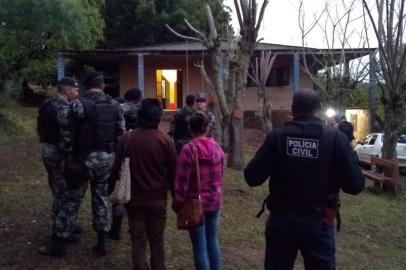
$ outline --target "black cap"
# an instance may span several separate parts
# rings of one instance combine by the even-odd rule
[[[84,83],[86,86],[90,84],[98,83],[102,83],[104,82],[104,78],[102,73],[100,72],[91,72],[91,73],[87,75],[84,81]]]
[[[67,86],[72,87],[79,88],[79,86],[78,82],[74,79],[70,77],[65,77],[61,78],[57,83],[57,86]]]

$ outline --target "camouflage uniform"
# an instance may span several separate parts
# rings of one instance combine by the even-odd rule
[[[57,141],[51,143],[48,138],[43,141],[41,152],[42,159],[48,174],[48,178],[49,186],[52,192],[53,198],[51,217],[53,225],[53,233],[59,237],[64,238],[68,238],[74,230],[68,231],[65,230],[66,226],[65,219],[67,212],[71,212],[71,227],[75,228],[78,213],[74,208],[70,208],[71,199],[75,200],[72,191],[67,188],[62,166],[68,154],[71,150],[71,135],[69,129],[65,128],[69,125],[69,110],[70,112],[69,102],[63,97],[59,95],[52,99],[45,102],[49,103],[43,106],[56,106],[55,111],[48,111],[49,115],[48,117],[54,118],[55,121],[50,122],[59,125],[54,128],[51,123],[48,129],[51,128],[57,130]]]
[[[138,112],[140,108],[140,104],[137,104],[132,102],[128,102],[126,101],[125,103],[121,104],[121,108],[122,108],[126,124],[126,130],[135,129],[138,125]]]
[[[208,127],[208,135],[211,137],[213,137],[213,131],[217,128],[216,125],[216,119],[214,113],[208,110],[207,112],[206,110],[206,113],[208,117],[209,122]]]
[[[99,233],[106,233],[109,231],[108,208],[108,194],[107,190],[108,186],[108,178],[114,159],[114,148],[111,152],[103,151],[82,151],[85,150],[77,146],[76,142],[81,140],[80,135],[75,134],[74,152],[81,153],[84,158],[85,166],[89,174],[92,200],[93,226],[95,231]],[[93,93],[88,94],[87,98],[95,102],[98,101],[107,101],[111,104],[116,105],[118,110],[118,116],[115,122],[115,136],[117,137],[122,135],[125,130],[125,123],[122,110],[117,102],[101,91],[92,91]],[[77,127],[85,117],[85,107],[83,103],[82,95],[71,103],[72,127],[73,128]],[[84,182],[78,191],[82,193],[82,198],[86,188],[87,182]]]

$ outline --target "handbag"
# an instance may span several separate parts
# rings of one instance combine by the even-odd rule
[[[199,226],[204,224],[204,218],[202,206],[202,202],[200,194],[200,171],[197,150],[196,146],[192,145],[196,166],[196,181],[192,181],[192,186],[191,193],[188,197],[186,201],[182,204],[177,214],[177,228],[180,230],[188,230]]]
[[[109,195],[109,199],[113,204],[125,204],[129,202],[131,198],[131,181],[130,164],[130,160],[128,157],[124,157],[121,164],[119,173],[119,177],[115,183],[113,192]],[[126,153],[128,142],[131,130],[125,135],[124,142],[124,147],[123,151]]]

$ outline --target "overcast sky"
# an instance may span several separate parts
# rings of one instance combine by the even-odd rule
[[[301,46],[301,34],[298,21],[299,0],[269,0],[269,4],[258,36],[264,38],[264,42]],[[314,16],[320,14],[324,6],[325,0],[305,0],[304,5],[306,17],[305,16],[306,25],[310,25],[313,20]],[[314,29],[306,40],[308,46],[317,47],[328,47],[326,44],[326,39],[319,27],[315,27]],[[363,29],[362,19],[359,19],[351,23],[350,37],[351,41],[350,42],[352,47],[364,47],[359,45],[359,41],[360,29]],[[233,25],[235,29],[239,28],[234,7],[233,0],[225,0],[226,4],[233,9]],[[339,1],[330,1],[332,4],[331,9],[334,13],[338,14],[342,13],[341,0]],[[361,1],[358,1],[352,13],[353,20],[362,14],[362,10]],[[370,32],[370,39],[373,40],[373,36]],[[261,4],[263,0],[257,0]],[[348,3],[350,0],[344,0]]]

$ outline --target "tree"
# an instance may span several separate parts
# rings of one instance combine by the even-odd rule
[[[15,84],[18,89],[22,80],[29,79],[37,81],[45,81],[54,79],[56,56],[57,51],[66,48],[93,48],[98,41],[103,38],[103,29],[104,23],[100,14],[100,10],[105,0],[72,0],[64,1],[42,0],[0,0],[0,90],[4,91],[5,85]]]
[[[192,24],[201,29],[207,29],[207,24],[205,18],[205,14],[204,1],[198,0],[106,0],[106,5],[104,11],[104,18],[106,23],[105,34],[105,42],[100,46],[110,48],[125,47],[129,47],[170,42],[175,42],[176,38],[167,31],[163,26],[169,24],[186,33],[191,34],[190,30],[183,24],[183,18],[187,18]],[[214,17],[219,27],[224,28],[229,24],[230,18],[229,14],[221,6],[222,0],[211,0],[207,1],[214,7]]]
[[[384,107],[384,140],[382,150],[382,157],[388,159],[396,159],[396,145],[401,132],[403,121],[406,115],[406,51],[404,31],[405,29],[405,0],[376,0],[374,7],[369,1],[363,0],[364,7],[372,24],[375,35],[378,43],[379,57],[378,62],[379,66],[379,70],[376,74],[382,90],[382,95],[381,99]],[[376,10],[376,14],[371,12]]]
[[[360,10],[357,5],[358,0],[338,1],[333,3],[328,0],[324,2],[322,11],[318,14],[314,15],[310,22],[307,19],[304,4],[305,0],[299,0],[299,6],[298,21],[301,34],[302,47],[301,58],[301,67],[311,79],[316,87],[321,93],[326,103],[342,112],[349,105],[354,104],[354,94],[357,90],[357,86],[365,80],[368,75],[369,69],[369,62],[359,56],[368,52],[369,45],[368,30],[368,24],[362,23],[365,18],[363,13],[357,14],[356,11]],[[322,37],[324,49],[317,49],[309,48],[307,44],[310,34],[315,31],[319,31]],[[368,48],[361,52],[359,48]],[[355,42],[356,48],[352,47]]]
[[[195,36],[189,36],[180,34],[167,25],[171,32],[177,36],[187,40],[191,40],[201,42],[207,49],[211,59],[211,67],[213,71],[213,91],[216,98],[221,118],[219,122],[222,124],[222,139],[223,145],[228,153],[228,166],[239,169],[244,167],[243,115],[242,104],[244,95],[246,90],[246,86],[250,61],[258,41],[258,32],[263,19],[268,0],[264,0],[260,8],[256,1],[234,0],[234,5],[236,9],[240,29],[239,35],[235,36],[229,35],[226,44],[220,39],[210,5],[206,4],[207,16],[209,31],[207,32],[199,30],[195,27],[187,20],[184,21]],[[225,53],[223,53],[223,46],[225,46]]]
[[[277,56],[276,54],[272,55],[271,51],[264,52],[263,50],[259,59],[255,57],[255,64],[251,62],[252,75],[248,74],[249,78],[253,81],[257,88],[258,104],[258,113],[260,117],[261,121],[262,129],[265,137],[272,129],[271,112],[271,105],[270,101],[266,97],[266,84],[271,72],[274,63]]]

